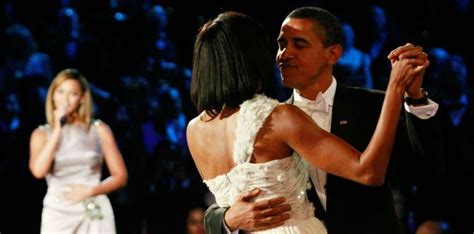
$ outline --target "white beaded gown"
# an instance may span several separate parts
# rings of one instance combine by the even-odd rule
[[[241,104],[237,119],[236,138],[233,144],[233,159],[236,165],[227,173],[208,180],[203,180],[215,197],[217,204],[221,207],[230,207],[242,193],[257,188],[261,189],[262,191],[255,201],[273,197],[282,196],[286,198],[292,209],[290,213],[291,218],[285,222],[285,224],[279,227],[267,230],[254,232],[253,233],[295,234],[306,233],[310,234],[321,233],[327,233],[323,223],[314,216],[314,207],[308,200],[306,192],[308,186],[311,186],[307,170],[307,164],[295,152],[292,156],[263,163],[249,163],[252,155],[255,137],[266,119],[273,110],[279,103],[277,100],[271,99],[263,95],[256,95],[253,99],[248,100]]]
[[[52,169],[46,177],[46,181],[48,186],[47,192],[43,200],[43,207],[41,225],[41,233],[116,233],[113,210],[109,200],[106,195],[100,195],[79,203],[72,203],[61,199],[60,194],[64,191],[68,184],[80,184],[92,186],[98,185],[101,180],[101,173],[104,156],[99,141],[99,137],[97,131],[97,127],[101,122],[97,120],[88,128],[68,124],[63,127],[59,146],[56,153]],[[44,128],[49,138],[51,131],[49,125],[44,125],[39,128]]]

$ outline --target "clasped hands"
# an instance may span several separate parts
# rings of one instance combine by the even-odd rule
[[[407,63],[414,64],[413,66],[414,70],[412,71],[415,77],[412,78],[407,86],[406,92],[407,96],[413,99],[418,99],[423,97],[424,95],[421,88],[424,77],[424,73],[430,63],[428,59],[428,55],[424,52],[422,46],[416,46],[411,43],[408,43],[391,51],[387,57],[390,61],[392,65],[392,69],[394,69],[397,62],[403,61]]]

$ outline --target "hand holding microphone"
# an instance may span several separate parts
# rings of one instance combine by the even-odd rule
[[[55,110],[55,115],[56,117],[59,121],[59,126],[62,127],[68,122],[68,104],[65,104]]]
[[[63,127],[68,121],[68,115],[67,114],[63,115],[60,119],[60,126]]]

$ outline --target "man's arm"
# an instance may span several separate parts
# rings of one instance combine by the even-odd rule
[[[224,215],[228,208],[221,208],[216,204],[212,204],[207,210],[205,214],[204,220],[204,224],[205,228],[207,234],[225,234],[226,232],[224,225]]]
[[[444,160],[443,155],[444,151],[444,147],[440,122],[438,114],[428,119],[421,119],[412,115],[413,114],[406,113],[406,125],[409,141],[413,150],[419,155],[422,167],[419,168],[419,173],[423,174],[430,181],[440,181],[444,176],[445,171],[444,166]]]
[[[431,179],[440,179],[444,174],[444,169],[442,136],[441,130],[439,122],[439,118],[436,114],[438,109],[438,104],[428,99],[427,93],[421,88],[424,78],[424,74],[421,74],[420,77],[416,78],[406,91],[407,98],[405,104],[406,115],[405,116],[405,123],[409,141],[413,150],[416,154],[422,156],[419,158],[423,167],[418,170],[427,170],[425,176],[432,177]],[[423,47],[415,46],[409,42],[405,45],[397,48],[390,52],[388,58],[392,64],[395,60],[404,59],[427,59],[427,54],[421,51]],[[422,52],[421,56],[418,52]]]
[[[209,207],[204,217],[206,233],[211,234],[220,233],[225,234],[240,230],[247,231],[254,231],[267,229],[280,226],[291,217],[288,212],[292,209],[288,204],[284,203],[286,199],[282,197],[279,197],[253,202],[253,199],[257,197],[261,190],[255,189],[241,195],[231,207],[227,208],[218,208],[217,204]]]

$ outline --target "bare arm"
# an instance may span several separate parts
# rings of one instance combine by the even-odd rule
[[[54,161],[54,157],[58,146],[61,132],[61,128],[59,127],[54,127],[49,139],[47,139],[46,132],[44,128],[38,128],[34,130],[30,138],[30,151],[29,168],[34,177],[40,179],[44,178],[48,173],[50,171]]]
[[[30,170],[35,178],[41,179],[45,177],[49,172],[53,164],[56,151],[58,146],[60,142],[61,131],[62,127],[60,122],[61,117],[67,114],[67,105],[61,107],[54,110],[54,126],[49,126],[53,129],[51,135],[49,139],[47,139],[46,133],[44,128],[38,128],[34,130],[30,138],[30,155],[29,166]]]
[[[284,106],[276,113],[282,115],[277,119],[285,124],[274,125],[277,131],[281,133],[281,139],[313,165],[332,174],[347,178],[366,185],[380,185],[384,183],[384,178],[392,148],[400,113],[403,95],[407,87],[412,83],[414,78],[428,66],[427,60],[419,59],[403,59],[394,63],[384,102],[379,120],[373,136],[365,151],[361,153],[354,148],[337,137],[326,132],[317,126],[310,117],[306,115],[301,111],[291,106]]]
[[[101,122],[98,127],[99,136],[106,163],[110,176],[101,182],[98,186],[94,187],[92,192],[92,196],[100,194],[107,194],[116,190],[126,185],[128,179],[128,175],[126,167],[124,161],[116,143],[115,139],[111,130],[107,124]]]

